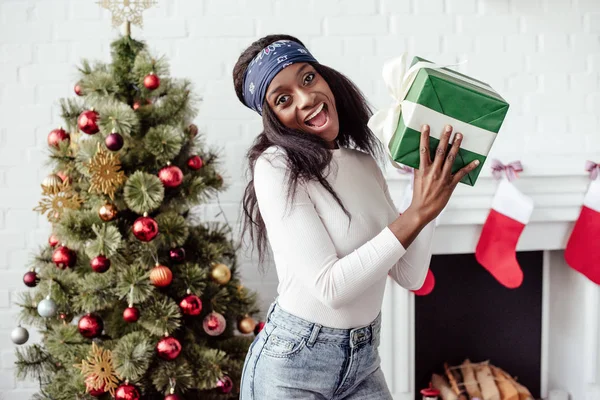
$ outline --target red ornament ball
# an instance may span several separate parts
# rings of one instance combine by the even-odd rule
[[[171,261],[179,263],[184,261],[185,259],[185,249],[181,247],[180,248],[176,248],[170,249],[169,254],[169,256]]]
[[[108,135],[105,139],[105,144],[108,149],[112,151],[116,151],[120,150],[123,146],[124,142],[123,136],[116,132],[112,132],[112,133]]]
[[[143,82],[145,87],[150,90],[154,90],[158,88],[160,84],[160,80],[158,76],[153,73],[150,73],[145,77]]]
[[[57,129],[55,129],[50,132],[47,139],[48,143],[49,146],[58,148],[60,143],[63,141],[68,140],[70,139],[70,135],[66,131],[61,128]]]
[[[153,285],[160,287],[165,287],[169,285],[172,281],[173,275],[171,270],[167,267],[163,265],[158,264],[151,270],[150,275],[150,279]]]
[[[123,318],[125,321],[130,323],[135,322],[139,319],[140,313],[140,311],[135,307],[131,306],[127,308],[126,308],[123,313]]]
[[[23,280],[24,284],[29,287],[36,287],[39,282],[39,278],[36,272],[34,271],[30,271],[24,274]]]
[[[166,400],[183,400],[183,398],[176,394],[169,394],[163,399]]]
[[[221,393],[226,394],[231,392],[233,388],[234,385],[232,379],[227,375],[222,375],[224,376],[220,378],[217,383],[217,390]]]
[[[55,174],[58,175],[64,183],[65,182],[71,183],[72,181],[70,177],[63,172],[61,171],[59,171]]]
[[[198,170],[203,167],[203,162],[201,158],[197,155],[194,155],[189,158],[187,162],[188,167],[193,170]]]
[[[78,126],[81,131],[87,134],[94,134],[99,131],[98,122],[98,113],[93,110],[86,110],[79,115],[78,120]]]
[[[185,298],[181,300],[180,305],[179,303],[181,309],[184,314],[189,315],[195,316],[200,314],[202,310],[202,303],[200,298],[193,294],[189,294]]]
[[[81,335],[87,338],[93,338],[97,337],[101,334],[104,327],[102,319],[98,315],[94,314],[86,314],[80,318],[78,324],[78,328]]]
[[[157,175],[165,187],[171,188],[175,188],[181,184],[183,180],[183,173],[179,167],[172,165],[162,168]]]
[[[182,348],[180,342],[176,338],[169,336],[163,338],[157,343],[156,348],[159,357],[165,360],[174,360],[180,353]]]
[[[149,99],[146,99],[142,100],[138,100],[134,101],[132,108],[137,111],[140,107],[151,104],[151,102]]]
[[[99,397],[106,393],[105,389],[104,388],[104,383],[100,388],[96,389],[93,389],[91,385],[87,382],[86,381],[86,386],[88,394],[94,397]]]
[[[74,91],[76,95],[81,96],[82,94],[82,89],[80,85],[81,84],[76,84],[74,87]]]
[[[261,321],[257,323],[254,330],[254,334],[257,335],[258,335],[263,328],[264,328],[265,322]]]
[[[76,253],[64,246],[59,246],[53,253],[52,259],[55,264],[61,269],[63,269],[74,266],[76,262]]]
[[[211,336],[217,336],[223,333],[226,327],[226,321],[223,315],[219,313],[213,311],[204,318],[203,323],[203,327],[206,333]]]
[[[140,400],[141,398],[140,393],[134,385],[128,384],[123,384],[116,389],[115,396],[115,400]]]
[[[141,241],[148,242],[152,240],[156,237],[159,232],[158,223],[152,218],[147,216],[143,216],[136,219],[133,225],[133,233],[136,238]]]
[[[59,244],[59,240],[54,234],[50,234],[52,235],[50,236],[48,242],[51,247],[54,247]]]
[[[95,272],[100,273],[106,272],[110,267],[111,265],[111,260],[106,257],[102,255],[99,255],[91,260],[90,263],[91,267]]]

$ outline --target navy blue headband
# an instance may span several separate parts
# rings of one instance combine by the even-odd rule
[[[307,49],[295,41],[285,40],[280,40],[269,45],[256,55],[247,68],[244,81],[243,94],[245,105],[262,115],[262,106],[266,93],[267,88],[274,77],[284,68],[294,63],[301,62],[318,62]]]

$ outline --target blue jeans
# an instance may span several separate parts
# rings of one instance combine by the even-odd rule
[[[283,310],[275,300],[269,308],[263,330],[256,336],[249,349],[243,366],[240,393],[240,400],[285,400],[292,399],[345,400],[392,399],[380,366],[380,358],[378,352],[380,333],[381,313],[369,325],[352,329],[340,329],[321,326],[293,315]]]

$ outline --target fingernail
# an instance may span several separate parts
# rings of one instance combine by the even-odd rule
[[[480,163],[480,161],[479,160],[475,160],[474,163],[477,167]]]
[[[422,127],[423,130],[429,129],[429,126],[426,124],[425,123]]]
[[[447,125],[445,129],[447,131],[445,132],[450,132],[452,129],[453,128],[449,125]]]
[[[462,135],[461,133],[457,133],[456,135],[456,139],[460,140],[462,139]]]

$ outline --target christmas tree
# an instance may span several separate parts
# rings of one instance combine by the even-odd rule
[[[111,44],[112,63],[82,60],[74,97],[60,100],[64,125],[51,131],[48,137],[49,162],[54,172],[42,181],[42,198],[35,210],[46,215],[53,228],[48,242],[36,253],[23,282],[31,288],[21,294],[20,326],[12,332],[13,342],[23,345],[28,339],[27,325],[40,330],[42,343],[17,347],[17,377],[39,379],[40,389],[34,399],[226,399],[237,398],[241,371],[248,347],[261,326],[251,317],[258,312],[255,294],[241,285],[236,264],[236,246],[227,223],[198,221],[191,208],[215,198],[225,185],[218,171],[218,153],[207,148],[194,122],[198,103],[189,81],[170,78],[168,61],[152,55],[144,42],[131,38],[128,20],[127,33]]]

